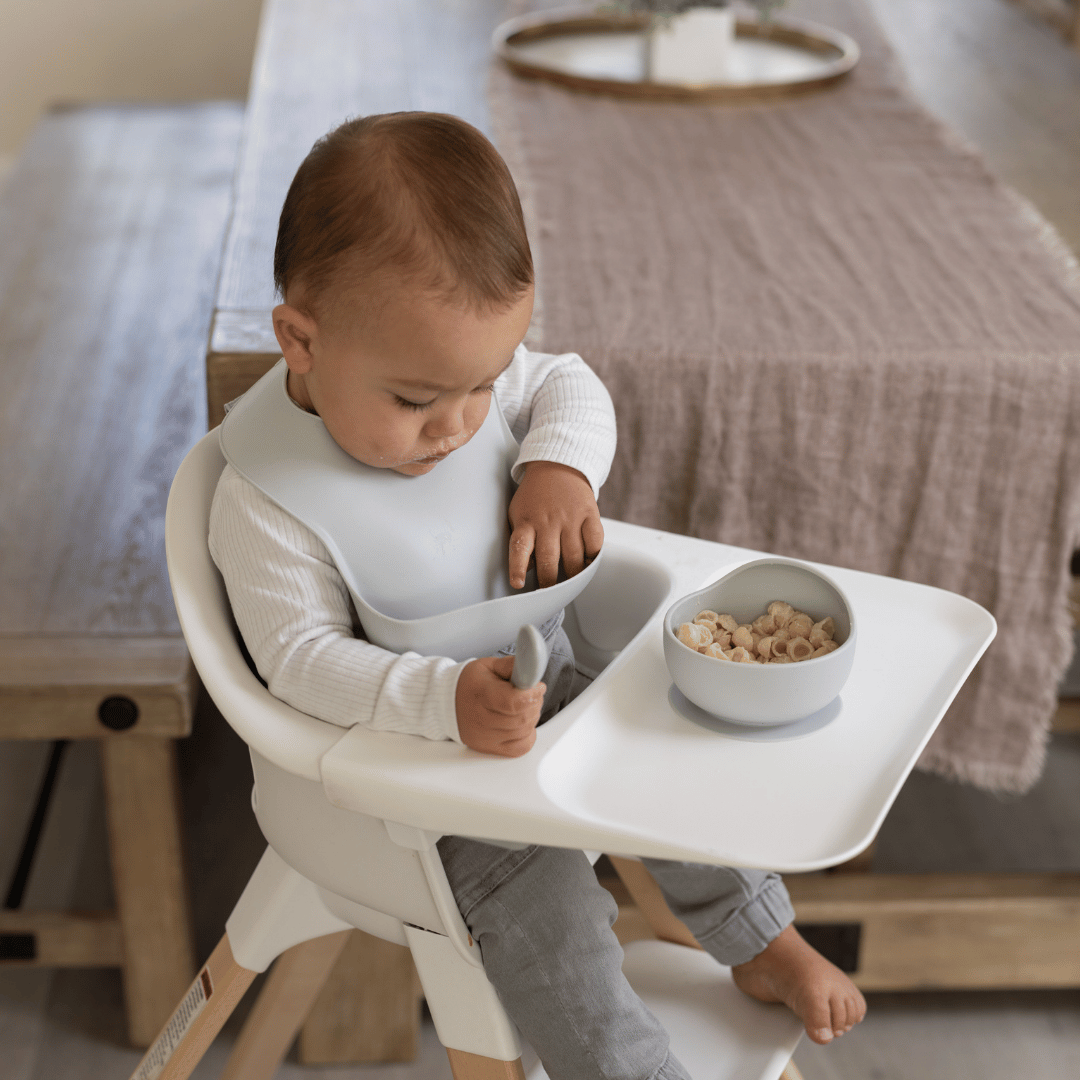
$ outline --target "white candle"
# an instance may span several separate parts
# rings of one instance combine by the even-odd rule
[[[654,82],[699,85],[713,84],[728,81],[728,58],[734,37],[735,17],[733,10],[703,7],[690,9],[669,19],[658,21],[650,37],[650,79]]]

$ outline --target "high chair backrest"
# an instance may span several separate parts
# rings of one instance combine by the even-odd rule
[[[371,910],[450,937],[472,964],[479,963],[468,946],[468,935],[456,909],[430,835],[403,828],[393,840],[385,822],[333,806],[326,799],[320,775],[320,759],[347,731],[302,713],[275,698],[249,669],[240,648],[224,583],[208,550],[209,517],[214,491],[225,464],[215,428],[188,453],[174,478],[166,513],[166,543],[169,571],[178,614],[193,660],[207,690],[226,720],[249,746],[256,783],[255,812],[267,841],[290,866],[321,888]],[[353,911],[351,921],[380,936],[404,942],[397,934],[388,934],[377,919],[370,927]]]
[[[225,587],[208,551],[209,516],[214,493],[225,463],[218,441],[218,429],[213,429],[188,453],[178,470],[170,492],[166,514],[166,552],[176,608],[188,647],[203,683],[229,723],[254,751],[290,773],[318,782],[320,757],[344,735],[344,731],[300,712],[271,696],[249,669],[241,653]]]

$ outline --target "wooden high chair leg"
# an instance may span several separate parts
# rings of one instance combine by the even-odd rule
[[[657,938],[697,949],[701,947],[683,922],[672,913],[664,898],[660,887],[642,862],[614,856],[608,856],[618,875]]]
[[[187,1080],[255,977],[256,972],[241,967],[234,958],[228,936],[224,934],[206,963],[132,1075],[131,1080],[143,1080],[155,1074],[158,1080]],[[163,1064],[159,1074],[153,1071]]]
[[[504,1061],[446,1048],[454,1080],[526,1080],[520,1057],[513,1061]]]
[[[353,931],[346,930],[305,941],[288,949],[276,960],[231,1052],[220,1080],[270,1080],[282,1062]]]

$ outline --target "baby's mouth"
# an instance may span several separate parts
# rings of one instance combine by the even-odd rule
[[[442,461],[460,447],[456,446],[441,450],[418,459],[423,462]]]
[[[452,453],[466,444],[470,440],[466,439],[458,443],[446,447],[432,454],[430,454],[414,459],[415,463],[420,464],[427,464],[436,463],[442,461]]]

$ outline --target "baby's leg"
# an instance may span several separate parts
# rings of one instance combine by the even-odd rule
[[[549,643],[549,660],[543,678],[547,688],[542,706],[541,717],[538,725],[545,723],[566,704],[570,697],[575,677],[575,664],[572,646],[565,632],[559,627]]]
[[[864,997],[847,976],[817,952],[798,933],[792,924],[795,915],[781,878],[773,873],[646,859],[644,863],[657,880],[674,914],[686,924],[703,948],[723,964],[731,966],[734,981],[745,992],[761,1000],[785,1002],[800,1018],[814,1042],[827,1043],[863,1019],[866,1009]]]
[[[592,868],[582,852],[535,847],[512,851],[457,837],[443,837],[438,846],[451,888],[468,928],[481,947],[485,970],[509,1015],[536,1050],[552,1080],[688,1080],[684,1069],[669,1051],[668,1035],[632,990],[621,971],[622,951],[611,927],[618,910],[610,895],[597,882]]]

